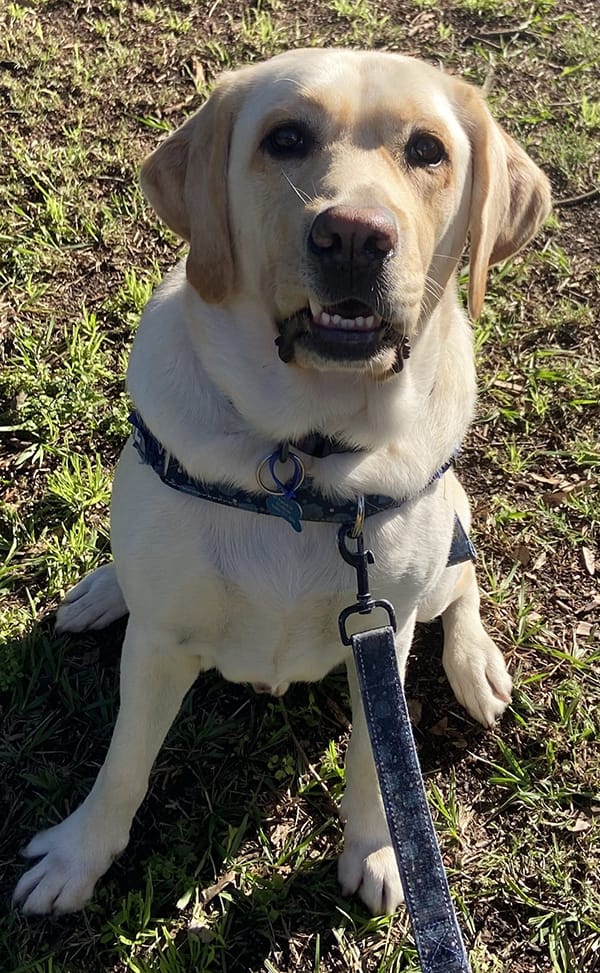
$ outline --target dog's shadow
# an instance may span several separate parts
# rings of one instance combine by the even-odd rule
[[[95,900],[85,913],[85,925],[99,938],[94,954],[101,970],[116,959],[110,945],[100,947],[110,923],[118,950],[148,943],[153,922],[167,927],[179,954],[189,952],[189,968],[261,969],[267,956],[279,968],[313,968],[316,932],[321,953],[340,948],[334,931],[348,924],[356,930],[369,922],[360,901],[343,899],[337,885],[335,860],[341,849],[342,829],[336,809],[343,790],[343,763],[351,717],[345,672],[337,669],[321,683],[292,685],[282,702],[254,692],[251,687],[227,683],[214,672],[202,674],[187,697],[156,761],[147,795],[135,819],[128,848],[98,884]],[[118,664],[125,623],[117,623],[104,632],[61,640],[58,652],[34,674],[37,711],[45,718],[11,786],[13,812],[2,826],[13,849],[22,845],[37,829],[55,823],[76,807],[90,789],[109,742],[117,709]],[[478,730],[458,707],[441,668],[441,627],[434,623],[417,634],[405,685],[424,776],[456,764]],[[58,958],[69,956],[83,918],[75,916],[36,924],[45,944],[51,942]],[[22,964],[34,958],[35,933],[20,958]],[[86,972],[95,969],[87,958]]]

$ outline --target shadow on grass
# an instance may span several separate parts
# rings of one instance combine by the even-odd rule
[[[213,672],[202,675],[188,695],[155,764],[148,793],[134,821],[129,848],[99,882],[94,901],[82,915],[31,921],[11,912],[2,925],[0,944],[9,971],[36,969],[78,973],[130,968],[137,970],[256,970],[268,956],[282,968],[313,968],[316,933],[321,953],[337,949],[336,928],[359,930],[372,924],[358,900],[343,900],[337,887],[335,862],[343,831],[331,805],[343,789],[337,758],[323,759],[332,739],[341,762],[347,744],[350,709],[344,672],[337,670],[319,684],[292,686],[283,703],[255,694],[251,688],[226,682]],[[0,834],[4,901],[23,870],[16,851],[39,829],[58,822],[85,798],[104,758],[117,712],[118,661],[126,622],[117,623],[101,633],[58,640],[47,621],[23,644],[23,678],[6,701],[2,795],[4,809]],[[461,758],[477,730],[460,712],[441,669],[441,629],[434,624],[418,634],[407,678],[407,693],[417,725],[415,729],[424,775],[448,769]],[[307,761],[319,771],[329,793],[308,773]]]

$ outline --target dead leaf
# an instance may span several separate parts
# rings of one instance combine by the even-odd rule
[[[285,820],[277,823],[270,832],[270,839],[274,847],[278,850],[282,850],[284,847],[294,826],[292,823]]]
[[[202,891],[199,896],[200,902],[205,906],[217,896],[226,887],[231,884],[235,884],[236,876],[235,872],[229,871],[219,878],[215,884]]]
[[[568,602],[572,597],[572,593],[562,588],[555,588],[554,593],[555,597]]]
[[[510,382],[496,378],[493,383],[494,386],[503,390],[520,394],[524,391],[524,386],[520,383],[514,382]]]
[[[206,84],[206,79],[204,67],[201,61],[196,58],[192,58],[192,70],[194,83],[197,89],[201,88]]]
[[[439,721],[429,728],[429,732],[433,735],[446,737],[452,745],[460,749],[464,749],[467,745],[467,741],[461,732],[453,726],[448,724],[448,718],[444,717]]]
[[[537,482],[543,483],[549,485],[558,485],[561,481],[559,477],[547,477],[531,472],[529,475],[531,479]]]
[[[528,547],[523,544],[519,544],[515,550],[515,558],[522,566],[527,567],[529,564],[531,559],[531,555]]]
[[[573,489],[561,489],[551,492],[544,492],[542,495],[542,499],[549,507],[557,507],[563,504],[569,497]]]
[[[589,575],[593,577],[595,574],[596,569],[595,558],[594,552],[589,548],[584,546],[581,548],[585,567]]]
[[[191,919],[188,925],[188,931],[201,941],[204,944],[208,944],[214,940],[215,934],[207,924],[206,920],[201,918],[198,920]]]
[[[589,818],[582,814],[580,814],[575,820],[572,824],[567,825],[567,830],[573,833],[580,833],[588,830],[591,826],[591,822]]]
[[[446,716],[430,727],[429,731],[432,735],[439,736],[448,736],[448,720]]]
[[[413,726],[417,726],[420,724],[422,715],[422,702],[420,699],[412,698],[407,700],[407,704],[410,720]]]
[[[573,482],[562,482],[558,490],[543,493],[542,496],[543,501],[552,507],[559,506],[567,500],[571,494],[580,492],[585,490],[593,484],[590,480],[577,480]]]
[[[590,601],[585,604],[580,606],[575,609],[575,615],[580,616],[585,615],[597,611],[600,605],[600,594],[595,594]]]

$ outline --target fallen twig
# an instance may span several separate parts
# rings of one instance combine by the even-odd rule
[[[574,206],[579,205],[580,203],[592,200],[600,196],[600,186],[594,189],[580,195],[565,198],[561,200],[556,200],[553,204],[554,208]]]

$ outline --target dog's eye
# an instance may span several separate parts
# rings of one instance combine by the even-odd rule
[[[267,135],[263,143],[266,150],[270,155],[277,157],[302,157],[307,153],[310,143],[309,137],[305,129],[298,124],[288,123],[277,127]]]
[[[408,143],[406,151],[408,161],[410,165],[422,167],[436,167],[447,158],[444,146],[440,140],[433,135],[425,134],[419,134]]]

